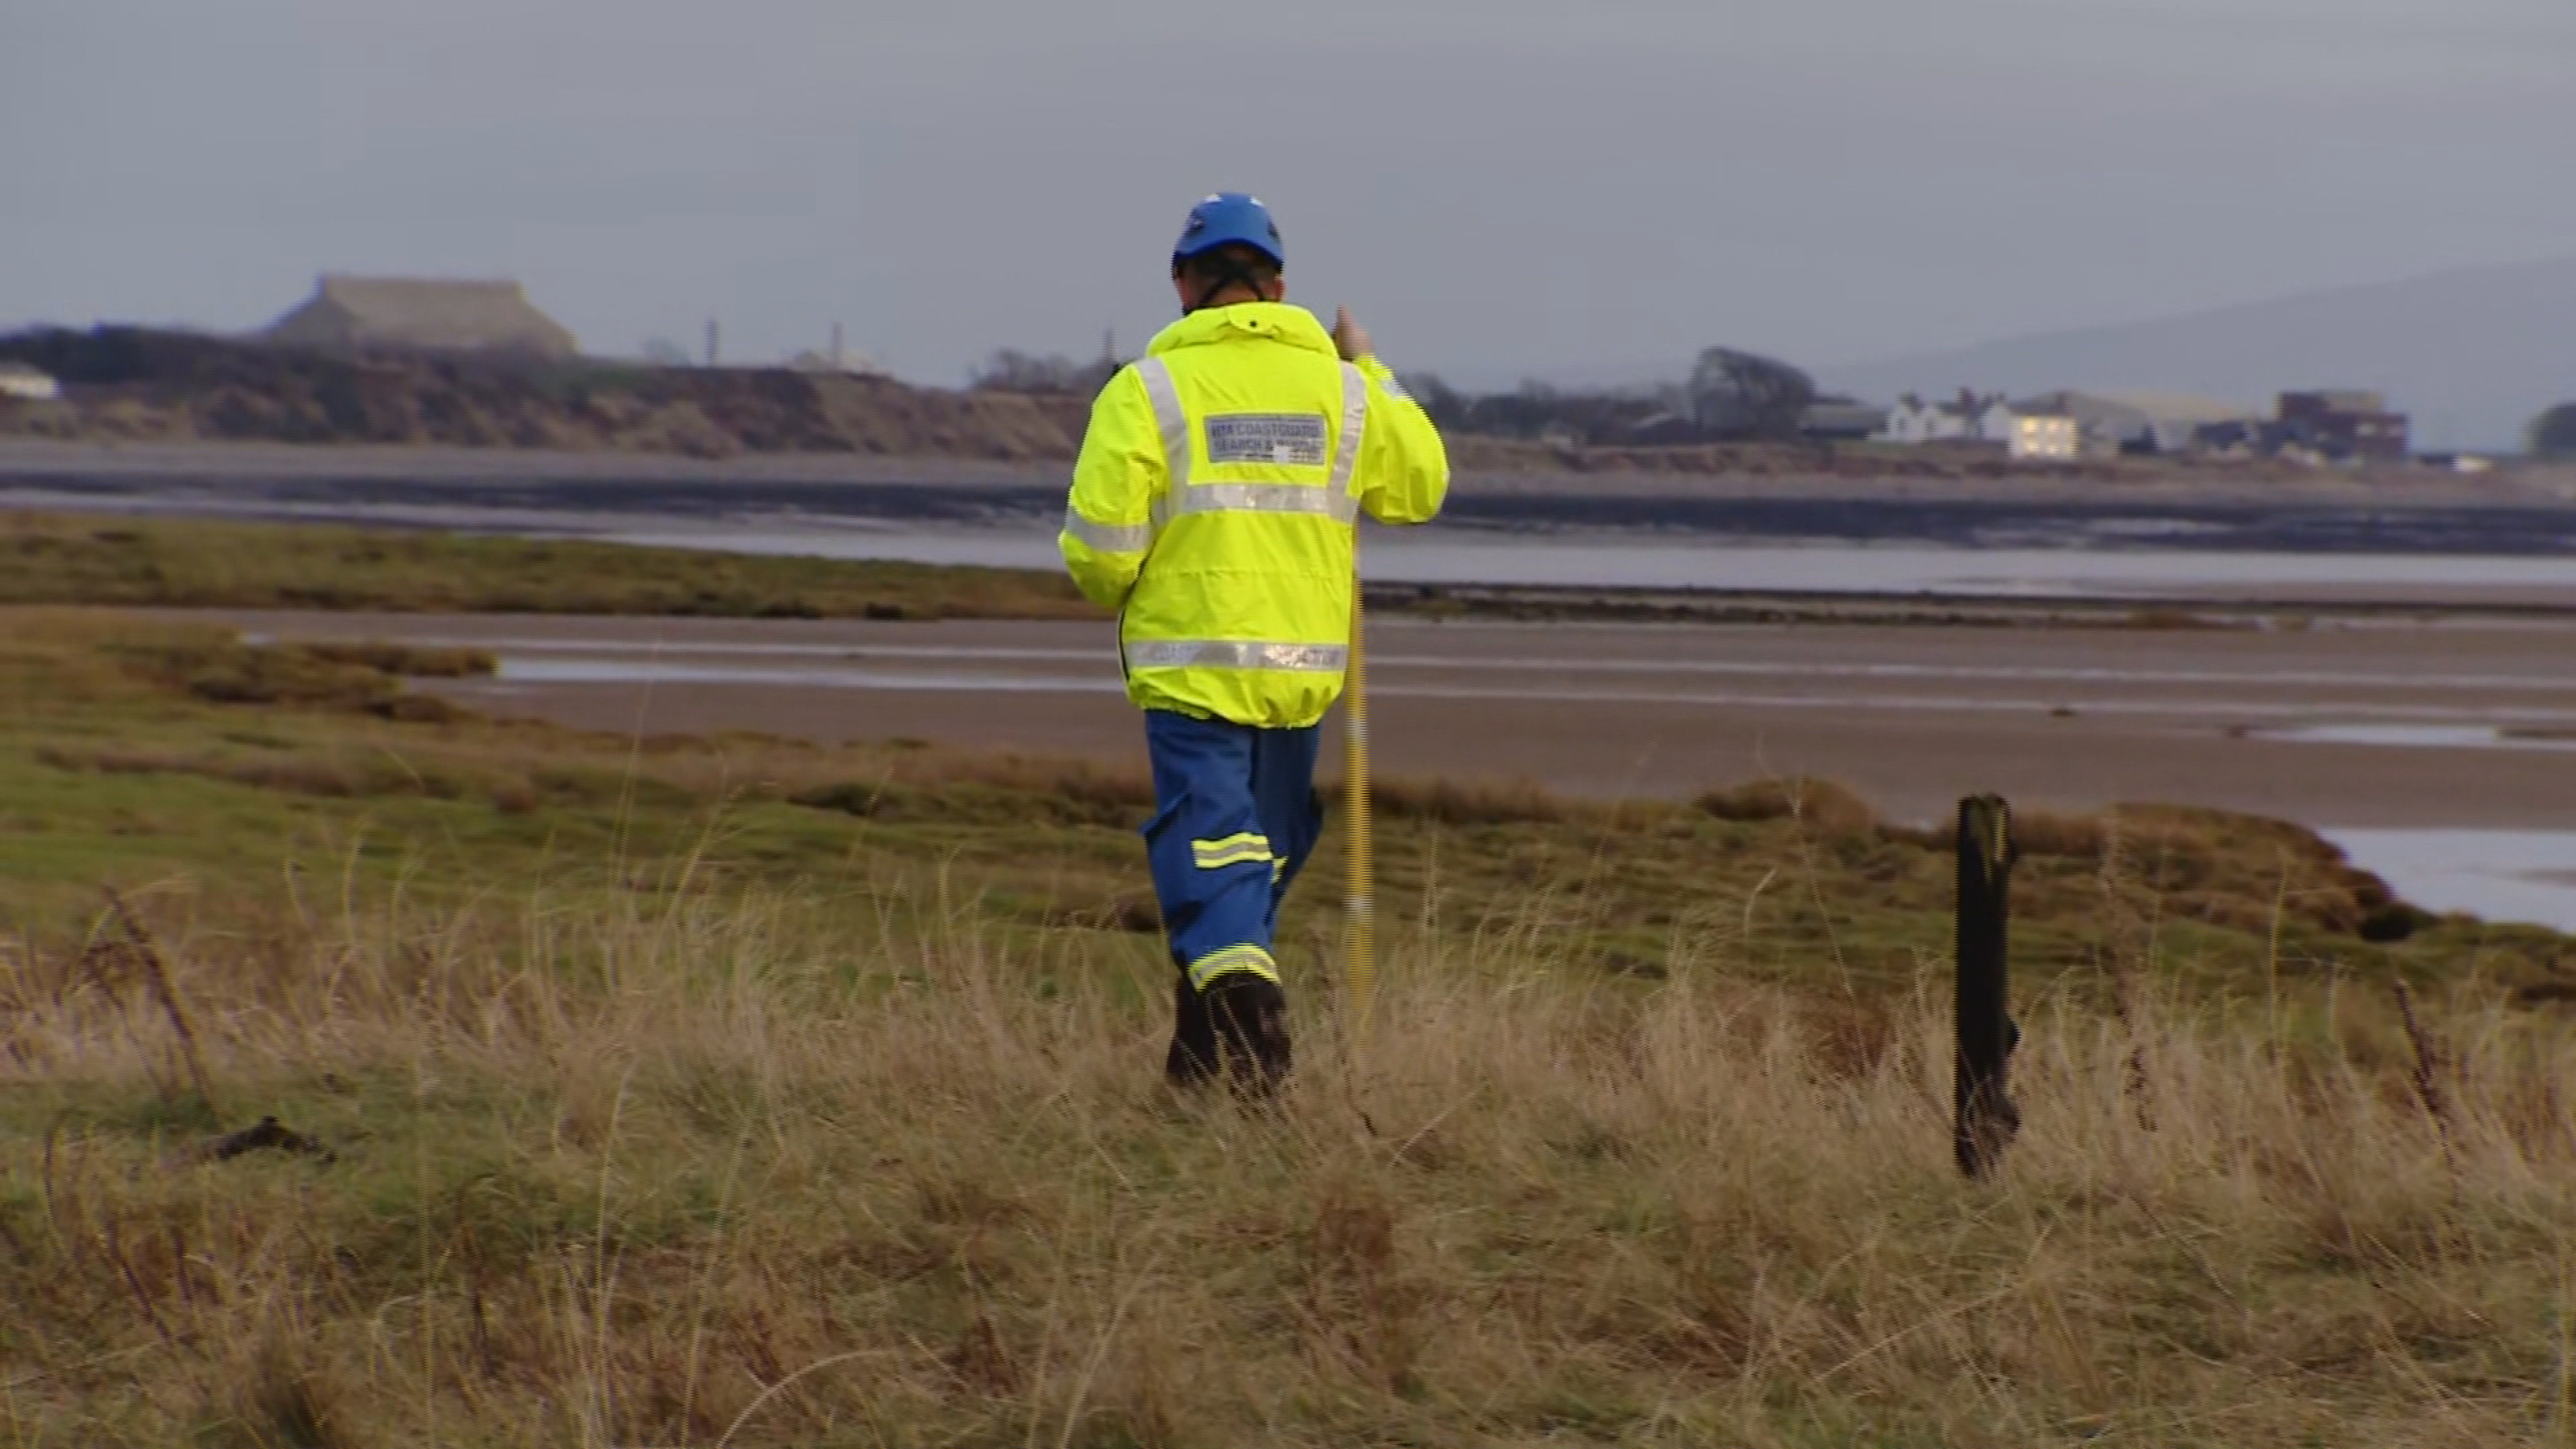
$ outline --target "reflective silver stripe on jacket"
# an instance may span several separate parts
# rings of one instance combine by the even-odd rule
[[[1368,389],[1366,374],[1353,363],[1343,362],[1342,367],[1344,387],[1343,427],[1327,486],[1333,494],[1348,498],[1363,440],[1368,406]]]
[[[1155,528],[1152,523],[1129,525],[1110,525],[1093,522],[1068,505],[1064,526],[1064,531],[1095,550],[1106,553],[1133,553],[1147,551],[1153,542]]]
[[[1138,375],[1146,389],[1156,420],[1164,451],[1170,490],[1176,494],[1187,486],[1191,470],[1189,418],[1179,399],[1175,381],[1163,359],[1149,356],[1135,363]]]
[[[1226,511],[1311,514],[1331,517],[1347,523],[1356,519],[1357,503],[1346,491],[1309,485],[1287,484],[1200,484],[1176,493],[1158,512],[1161,517],[1190,513]]]
[[[1347,646],[1320,644],[1290,644],[1227,640],[1164,640],[1156,641],[1131,641],[1124,646],[1128,667],[1201,667],[1309,672],[1340,672],[1347,666]]]

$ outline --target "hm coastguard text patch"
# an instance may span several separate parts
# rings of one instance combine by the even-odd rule
[[[1211,464],[1252,463],[1321,467],[1327,462],[1327,420],[1321,415],[1232,414],[1207,417],[1204,424],[1207,457]]]

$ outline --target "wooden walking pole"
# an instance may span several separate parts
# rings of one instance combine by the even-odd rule
[[[1353,519],[1351,538],[1351,606],[1346,685],[1346,760],[1344,794],[1347,826],[1345,960],[1350,1017],[1347,1041],[1355,1062],[1369,1045],[1376,988],[1374,917],[1374,875],[1363,632],[1364,590],[1358,566],[1359,520]],[[1337,309],[1331,335],[1350,382],[1366,384],[1357,362],[1370,354],[1370,340],[1345,306]],[[1353,458],[1341,459],[1344,479],[1357,482]],[[1356,429],[1346,436],[1346,446],[1357,448],[1363,437]],[[1344,418],[1346,428],[1364,424],[1365,413]]]
[[[1361,591],[1355,572],[1345,704],[1347,733],[1344,796],[1347,829],[1345,958],[1354,1053],[1365,1049],[1368,1040],[1376,986],[1371,818]]]
[[[2009,874],[2015,857],[2008,804],[1999,797],[1984,794],[1961,801],[1957,846],[1958,890],[1956,929],[1956,1039],[1954,1148],[1960,1169],[1970,1177],[1982,1176],[1994,1166],[2020,1126],[2018,1113],[2008,1093],[2008,1064],[2019,1035],[2008,1009]]]

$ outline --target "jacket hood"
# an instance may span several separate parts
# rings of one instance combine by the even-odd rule
[[[1258,338],[1335,356],[1339,354],[1325,326],[1307,309],[1288,303],[1250,302],[1189,313],[1166,327],[1148,344],[1147,355],[1158,355],[1187,347]]]

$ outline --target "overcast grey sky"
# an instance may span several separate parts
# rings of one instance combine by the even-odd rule
[[[1132,344],[1171,315],[1162,259],[1186,206],[1218,187],[1255,189],[1281,213],[1296,301],[1354,304],[1395,363],[1484,379],[1640,371],[1722,340],[1821,364],[2472,263],[2576,253],[2576,0],[1305,0],[1262,6],[1177,0],[0,0],[0,323],[133,319],[245,328],[297,302],[320,270],[517,276],[595,352],[619,353],[723,319],[729,358],[758,361],[823,342],[832,321],[906,375],[946,382],[997,345],[1088,353],[1109,326]]]

